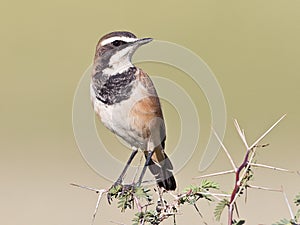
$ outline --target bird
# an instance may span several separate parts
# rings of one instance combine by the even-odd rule
[[[139,150],[143,152],[146,158],[145,163],[138,180],[137,185],[141,185],[147,167],[154,176],[158,186],[167,191],[172,191],[176,189],[176,181],[173,174],[173,166],[165,151],[166,129],[161,104],[154,85],[148,74],[141,69],[135,66],[132,62],[132,57],[138,48],[152,41],[152,38],[137,38],[133,33],[126,31],[114,31],[103,36],[97,43],[92,69],[90,88],[90,95],[93,107],[96,114],[100,119],[106,128],[121,138],[131,146],[132,152],[121,174],[114,185],[122,185],[123,179],[130,164]]]

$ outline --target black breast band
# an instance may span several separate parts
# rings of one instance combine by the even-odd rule
[[[96,98],[105,104],[110,105],[117,103],[118,103],[129,98],[132,90],[132,81],[134,81],[136,77],[135,75],[136,71],[136,67],[130,67],[128,70],[109,77],[106,81],[102,82],[99,80],[94,76],[93,79],[93,86],[96,96]]]

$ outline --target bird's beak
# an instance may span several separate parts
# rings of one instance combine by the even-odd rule
[[[135,45],[140,46],[148,43],[152,41],[154,39],[150,38],[143,38],[136,40],[134,43]]]
[[[131,46],[129,53],[129,57],[131,58],[132,56],[138,48],[145,44],[146,44],[152,41],[154,39],[150,38],[140,38],[142,39],[137,39],[137,40],[128,44],[130,46]]]

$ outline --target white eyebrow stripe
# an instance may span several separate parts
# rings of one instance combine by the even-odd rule
[[[101,44],[103,46],[113,42],[114,41],[118,40],[128,42],[133,42],[139,39],[135,38],[120,36],[114,36],[116,37],[111,37],[102,41]]]

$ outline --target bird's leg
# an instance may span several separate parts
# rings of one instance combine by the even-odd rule
[[[138,151],[138,149],[134,147],[133,146],[132,152],[122,172],[119,177],[115,183],[116,185],[117,183],[117,185],[122,183],[124,177],[132,161],[136,155]]]
[[[138,151],[138,149],[134,147],[133,146],[132,152],[122,172],[117,180],[113,185],[111,188],[116,187],[119,185],[122,185],[122,182],[125,175],[131,163]],[[107,196],[109,204],[110,202],[111,204],[111,201],[112,197],[110,193],[108,192]]]
[[[147,156],[146,161],[142,170],[137,184],[139,185],[137,186],[140,186],[142,182],[144,176],[147,168],[147,166],[149,166],[152,156],[154,152],[155,151],[148,151],[148,155]]]

